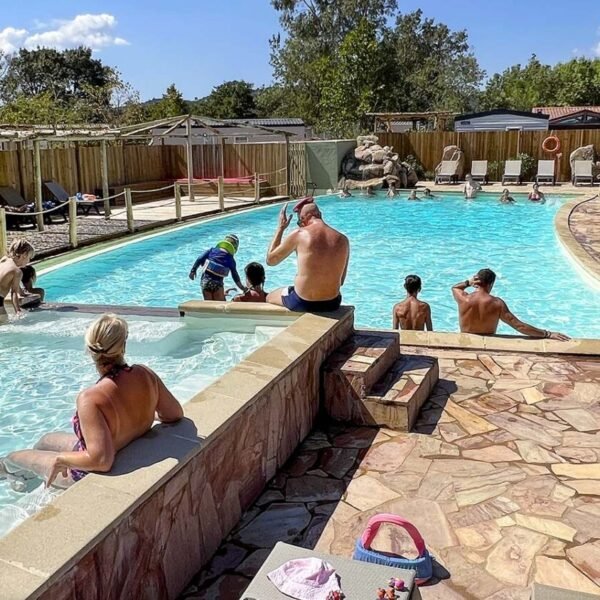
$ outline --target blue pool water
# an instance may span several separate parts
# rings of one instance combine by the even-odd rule
[[[544,328],[559,330],[576,337],[600,337],[600,292],[578,275],[556,240],[553,219],[564,199],[550,194],[545,205],[534,204],[517,195],[517,205],[501,205],[495,195],[484,195],[469,203],[457,194],[445,194],[436,200],[409,202],[402,197],[396,199],[355,197],[346,200],[330,195],[319,200],[326,220],[349,236],[351,243],[351,258],[347,281],[343,291],[345,302],[356,305],[356,323],[361,326],[391,327],[391,306],[403,297],[402,281],[405,274],[418,273],[425,284],[421,296],[432,304],[434,329],[454,332],[458,326],[455,305],[450,292],[451,285],[466,278],[482,267],[491,267],[498,275],[495,291],[521,319]],[[175,306],[180,302],[200,295],[198,283],[190,281],[187,275],[195,257],[229,232],[238,233],[241,243],[237,259],[241,270],[248,261],[263,261],[277,221],[278,206],[271,206],[194,225],[101,254],[43,275],[39,283],[46,288],[48,301],[166,306]],[[267,271],[267,289],[292,284],[296,261],[291,258],[282,264]],[[503,325],[500,332],[510,332],[509,328]]]
[[[0,458],[12,451],[32,447],[43,434],[50,431],[72,431],[71,421],[78,392],[94,383],[97,377],[92,361],[84,352],[83,337],[85,331],[96,315],[81,313],[73,315],[45,312],[31,313],[0,328],[0,349],[10,348],[10,352],[0,352]],[[127,316],[129,331],[127,358],[129,362],[145,364],[157,372],[180,401],[186,401],[278,332],[287,323],[272,320],[256,322],[247,319],[199,318],[167,318]],[[0,479],[0,537],[13,526],[25,518],[50,498],[37,479],[32,480],[24,492],[15,489],[14,483]]]

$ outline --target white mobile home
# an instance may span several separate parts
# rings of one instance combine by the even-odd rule
[[[503,131],[518,130],[516,131],[540,130],[545,131],[549,129],[549,117],[545,114],[517,111],[505,109],[497,109],[476,113],[459,115],[455,118],[454,125],[455,131],[460,132],[489,131]]]

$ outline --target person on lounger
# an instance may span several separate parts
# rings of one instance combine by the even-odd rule
[[[83,478],[89,472],[108,472],[112,467],[117,453],[129,444],[149,431],[156,419],[164,423],[176,422],[184,416],[182,407],[157,374],[144,365],[127,365],[125,358],[126,341],[128,334],[127,322],[115,315],[105,314],[92,323],[85,333],[85,346],[95,365],[100,378],[96,383],[79,393],[76,402],[76,410],[72,420],[73,433],[59,432],[45,434],[32,449],[13,452],[1,460],[3,470],[9,477],[27,479],[37,476],[46,480],[46,485],[64,488]]]
[[[415,275],[408,275],[405,279],[404,287],[407,294],[406,298],[393,307],[393,328],[405,330],[424,330],[433,331],[431,313],[431,309],[428,303],[418,299],[418,294],[420,293],[422,285],[420,276]]]
[[[28,241],[23,238],[17,238],[10,245],[6,256],[0,259],[0,324],[4,323],[8,321],[8,316],[4,304],[5,297],[10,294],[12,304],[16,314],[21,313],[20,300],[22,273],[21,268],[26,266],[34,256],[35,252],[33,247]]]
[[[293,286],[278,289],[268,294],[267,302],[284,306],[293,311],[302,312],[326,312],[336,310],[340,305],[342,300],[340,290],[345,280],[349,261],[349,243],[348,238],[325,223],[321,213],[313,198],[309,197],[300,201],[295,207],[292,214],[287,215],[287,203],[280,211],[279,220],[274,237],[268,249],[266,262],[270,266],[278,265],[295,251],[297,255],[297,272]],[[294,213],[298,218],[298,228],[283,239],[283,235],[291,221]]]
[[[500,298],[492,296],[491,292],[497,276],[492,270],[485,268],[470,278],[453,286],[452,293],[458,306],[460,328],[461,332],[484,335],[495,335],[500,320],[526,336],[536,338],[546,338],[563,341],[570,340],[566,335],[538,328],[521,321],[509,310],[505,302]],[[470,286],[475,288],[472,293],[465,292]]]
[[[465,178],[465,184],[463,188],[463,193],[466,199],[472,199],[476,198],[477,194],[482,188],[479,182],[473,180],[471,175],[467,174]]]

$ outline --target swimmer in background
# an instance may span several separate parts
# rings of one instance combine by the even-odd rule
[[[504,188],[501,195],[500,200],[500,202],[506,204],[515,203],[515,201],[513,197],[509,195],[509,190],[506,188]]]
[[[429,199],[436,198],[438,197],[432,194],[430,189],[429,188],[425,188],[424,190],[424,194],[423,198]]]
[[[348,188],[348,187],[347,183],[345,183],[339,195],[343,198],[352,197],[352,195]]]
[[[480,183],[473,180],[471,175],[467,174],[465,178],[465,184],[463,188],[463,193],[466,199],[475,199],[478,193],[482,188]]]
[[[397,194],[396,186],[395,182],[391,181],[390,180],[388,190],[386,194],[387,197],[395,197]]]
[[[372,186],[368,186],[366,192],[367,196],[374,196],[376,195],[374,191]]]
[[[413,189],[410,193],[408,197],[408,200],[415,201],[420,201],[420,199],[417,195],[417,194],[416,190]]]
[[[406,330],[433,331],[431,314],[431,310],[429,304],[418,299],[418,295],[422,288],[421,278],[416,275],[408,275],[405,279],[404,287],[407,293],[407,295],[405,299],[393,307],[393,328]]]
[[[532,191],[528,194],[528,200],[533,201],[531,202],[545,203],[546,199],[544,193],[540,191],[537,183],[534,183]]]

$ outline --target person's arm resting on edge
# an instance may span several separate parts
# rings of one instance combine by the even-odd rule
[[[569,340],[569,337],[559,333],[541,329],[523,322],[514,315],[508,308],[505,302],[501,300],[502,304],[500,319],[514,329],[527,336],[537,338],[545,338],[563,341]]]

